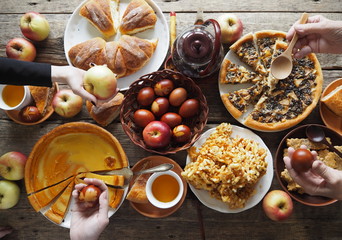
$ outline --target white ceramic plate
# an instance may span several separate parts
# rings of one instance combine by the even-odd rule
[[[160,68],[167,54],[169,46],[169,30],[167,22],[160,8],[151,0],[145,0],[154,10],[157,16],[157,21],[154,29],[147,30],[136,34],[135,36],[145,39],[158,39],[158,44],[152,57],[148,63],[140,70],[128,76],[118,79],[118,87],[122,90],[127,90],[131,83],[140,78],[140,76],[156,71]],[[69,65],[72,65],[68,56],[68,52],[70,48],[77,44],[96,37],[102,37],[102,34],[83,17],[79,15],[80,8],[84,5],[87,0],[85,0],[78,6],[69,19],[66,28],[64,36],[64,47],[65,55]],[[130,0],[120,0],[119,10],[121,18]],[[118,40],[121,35],[120,31],[114,36],[106,41]]]
[[[224,213],[236,213],[244,211],[253,207],[259,203],[263,198],[268,191],[271,185],[273,177],[273,161],[271,153],[265,144],[260,137],[248,129],[233,125],[232,126],[232,137],[240,136],[244,138],[251,139],[259,143],[259,146],[267,150],[266,160],[268,164],[266,173],[259,181],[256,186],[256,192],[253,196],[248,199],[244,208],[234,209],[230,209],[227,204],[210,196],[209,192],[205,190],[201,190],[197,189],[190,184],[188,185],[192,191],[203,204],[208,207],[217,211]],[[202,146],[211,133],[215,131],[216,127],[208,130],[197,140],[193,146],[198,148]],[[188,154],[186,164],[190,164],[190,158]]]
[[[51,204],[50,204],[39,212],[50,221],[55,224],[66,228],[70,228],[71,220],[71,210],[73,207],[75,201],[74,200],[72,196],[69,205],[69,207],[65,216],[64,220],[61,224],[57,224],[52,221],[43,214],[49,209],[49,208]],[[125,199],[128,191],[128,184],[125,188],[124,194],[120,203],[116,209],[109,207],[108,214],[109,219],[117,210],[118,210]]]

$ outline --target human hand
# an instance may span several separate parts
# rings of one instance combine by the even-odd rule
[[[301,58],[311,53],[342,53],[342,21],[336,21],[330,20],[320,15],[309,17],[306,24],[299,24],[298,20],[290,29],[286,36],[289,41],[293,38],[295,31],[298,36],[298,40],[294,47],[293,52],[295,58]]]
[[[13,230],[10,226],[0,226],[0,238],[2,238],[7,235],[11,233]]]
[[[69,66],[51,66],[51,77],[53,82],[59,82],[63,83],[68,84],[74,93],[89,101],[94,103],[96,105],[97,101],[96,97],[85,90],[83,86],[83,77],[85,73],[85,71],[81,69],[75,67]]]
[[[108,189],[106,185],[101,180],[89,178],[85,178],[84,181],[88,184],[92,184],[98,186],[102,192],[99,197],[99,203],[92,207],[91,207],[85,202],[79,200],[79,193],[86,184],[77,184],[72,194],[75,201],[72,211],[71,223],[70,230],[70,236],[71,240],[94,240],[98,238],[109,222],[108,213]]]
[[[292,156],[295,150],[291,146],[288,150],[288,156],[284,157],[284,161],[286,168],[293,180],[303,188],[305,192],[311,195],[318,196],[323,196],[331,198],[336,199],[342,200],[342,171],[331,168],[327,166],[322,162],[317,159],[317,153],[314,151],[310,152],[313,154],[315,160],[309,170],[305,172],[297,172],[292,168],[291,161]],[[306,149],[306,146],[302,145],[300,148]]]

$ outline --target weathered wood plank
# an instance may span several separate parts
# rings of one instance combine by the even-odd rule
[[[46,16],[50,22],[51,28],[51,33],[47,40],[35,43],[37,50],[37,57],[35,61],[40,62],[47,62],[59,65],[66,65],[67,63],[64,53],[64,33],[67,22],[70,15],[66,14],[56,15],[47,14]],[[272,29],[286,32],[292,24],[298,18],[299,14],[295,13],[239,13],[238,15],[244,23],[244,34],[261,30]],[[13,14],[7,15],[0,15],[0,56],[5,57],[5,46],[10,39],[18,37],[22,37],[18,23],[21,15]],[[342,55],[324,54],[319,54],[318,57],[323,69],[342,69]],[[177,31],[179,34],[187,27],[192,25],[197,14],[189,14],[179,13],[177,16]],[[326,16],[332,19],[338,19],[342,20],[341,14],[326,14]],[[219,14],[209,13],[204,15],[205,19],[216,18]],[[165,14],[166,19],[169,20],[168,14]]]
[[[292,0],[275,1],[271,0],[260,1],[258,0],[233,0],[229,1],[223,0],[210,1],[198,0],[181,0],[169,2],[164,0],[155,0],[154,2],[159,6],[162,11],[167,12],[171,11],[184,12],[194,12],[196,9],[201,7],[204,11],[219,12],[304,12],[302,11],[311,12],[342,12],[341,0],[308,0],[298,1],[294,4]],[[24,13],[30,11],[37,11],[43,13],[72,13],[77,6],[83,2],[82,0],[68,0],[70,1],[62,0],[32,0],[28,1],[12,0],[10,1],[2,1],[0,4],[0,13]]]

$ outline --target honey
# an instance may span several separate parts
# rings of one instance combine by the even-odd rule
[[[2,94],[2,98],[5,104],[6,104],[10,107],[14,107],[20,104],[20,103],[24,97],[24,87],[22,86],[6,85],[3,89]]]
[[[158,176],[155,180],[152,185],[152,192],[154,196],[158,201],[163,202],[170,202],[176,198],[179,192],[180,188],[177,180],[173,177],[165,174],[165,175]]]

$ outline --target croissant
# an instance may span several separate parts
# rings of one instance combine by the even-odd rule
[[[144,0],[132,0],[128,5],[122,17],[121,24],[119,28],[121,33],[130,35],[149,29],[154,27],[157,20],[157,17],[154,11],[150,5]]]
[[[107,38],[112,36],[116,34],[116,30],[118,23],[118,8],[119,0],[89,0],[80,10],[79,14],[84,17],[94,26]],[[115,17],[117,19],[115,22]]]
[[[97,37],[78,44],[74,46],[69,50],[68,55],[72,64],[76,67],[86,70],[90,68],[91,63],[98,65],[106,64],[118,77],[123,77],[131,74],[142,68],[151,58],[156,48],[158,40],[146,40],[134,36],[124,35],[117,41],[107,42],[101,38]]]

